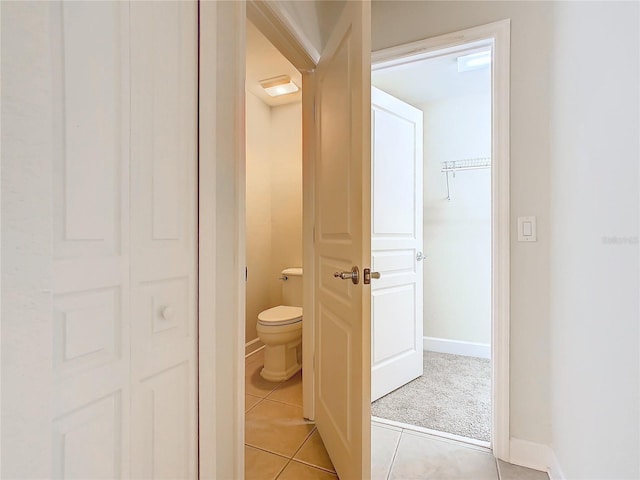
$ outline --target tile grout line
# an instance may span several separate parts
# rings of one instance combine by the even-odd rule
[[[246,423],[246,415],[252,410],[263,402],[266,398],[260,398],[260,400],[253,405],[247,410],[245,412],[245,425]]]
[[[276,480],[279,478],[289,465],[291,463],[292,459],[290,458],[283,467],[274,478],[274,480]]]
[[[294,452],[291,457],[292,461],[293,460],[295,456],[302,448],[311,436],[317,429],[316,425],[315,424],[310,432],[301,443],[297,449]]]
[[[395,462],[401,439],[402,439],[403,431],[400,431],[400,436],[399,434],[398,438],[390,464],[388,474],[387,472],[386,480],[390,480],[391,473]]]
[[[304,439],[298,447],[289,458],[283,469],[277,475],[274,480],[277,480],[281,475],[284,471],[294,459],[295,455],[299,452],[302,447],[310,437],[316,429],[316,427],[314,423],[314,427],[310,432]]]
[[[303,441],[298,448],[294,453],[287,464],[293,461],[300,463],[311,468],[314,468],[331,474],[337,476],[337,472],[328,469],[311,463],[303,460],[297,459],[295,457],[300,451],[311,437],[317,430],[317,427],[314,422],[314,427],[308,435]]]
[[[287,460],[291,459],[289,457],[280,453],[274,452],[266,449],[262,447],[256,446],[245,442],[245,446],[248,447],[258,450],[262,452],[271,454],[282,458]]]
[[[285,402],[285,401],[274,399],[267,397],[266,397],[262,400],[267,400],[278,403],[284,405],[291,406],[299,408],[303,408],[303,406],[301,405],[290,403]]]
[[[327,469],[327,468],[316,465],[303,460],[292,458],[291,460],[309,467],[317,469],[335,476],[337,476],[337,472]]]

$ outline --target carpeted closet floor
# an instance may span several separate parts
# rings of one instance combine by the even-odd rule
[[[425,351],[423,359],[424,365],[424,375],[372,403],[372,415],[377,417],[484,441],[490,441],[491,409],[491,377],[490,360],[479,358],[429,352]]]

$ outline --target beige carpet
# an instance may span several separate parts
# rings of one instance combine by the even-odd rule
[[[387,419],[484,441],[490,441],[491,407],[491,377],[490,360],[431,352],[424,352],[424,375],[372,403],[372,415]]]

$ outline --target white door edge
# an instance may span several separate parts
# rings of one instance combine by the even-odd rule
[[[198,225],[198,273],[199,277],[198,290],[198,325],[199,337],[198,380],[199,410],[198,414],[199,446],[199,478],[212,479],[216,477],[216,416],[215,347],[216,329],[214,323],[203,321],[207,318],[215,318],[215,296],[206,293],[216,291],[216,256],[215,251],[216,225],[216,204],[215,197],[209,193],[214,192],[216,179],[215,164],[216,136],[199,134],[198,149],[199,178],[198,209],[199,218]],[[215,131],[216,119],[216,57],[204,53],[216,49],[216,32],[217,10],[214,3],[202,2],[199,8],[199,128],[200,132]],[[205,108],[207,104],[212,108]],[[209,404],[209,408],[202,407]]]
[[[509,399],[510,369],[509,365],[510,309],[510,195],[509,174],[510,160],[509,156],[510,54],[510,20],[506,19],[497,22],[372,52],[372,71],[467,49],[481,45],[491,45],[493,50],[492,77],[492,215],[492,357],[491,361],[492,379],[492,449],[495,457],[509,462]]]

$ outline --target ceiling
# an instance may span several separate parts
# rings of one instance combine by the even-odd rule
[[[418,105],[444,98],[449,98],[484,93],[491,90],[491,69],[487,67],[477,70],[458,73],[456,59],[460,53],[426,59],[378,70],[372,72],[372,85],[413,105]],[[300,73],[269,41],[251,22],[247,20],[246,55],[246,90],[255,95],[269,106],[277,106],[301,101],[301,92],[275,97],[269,96],[259,84],[259,81],[287,74],[298,86],[302,86],[302,78]]]
[[[439,99],[464,96],[489,92],[491,88],[491,70],[488,66],[477,70],[458,73],[456,60],[460,53],[416,61],[372,72],[372,85],[414,106]]]
[[[247,20],[246,39],[246,90],[254,94],[269,106],[276,106],[301,101],[301,91],[294,93],[277,97],[270,97],[259,84],[259,81],[287,74],[299,88],[302,84],[302,78],[300,73],[266,38],[251,22]]]

